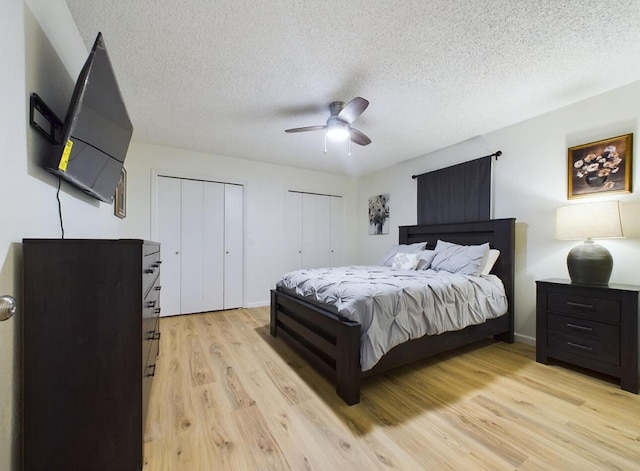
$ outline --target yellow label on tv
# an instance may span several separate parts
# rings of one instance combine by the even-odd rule
[[[59,170],[66,172],[67,167],[73,143],[70,139],[68,139],[65,145],[62,155],[62,157],[59,163]]]

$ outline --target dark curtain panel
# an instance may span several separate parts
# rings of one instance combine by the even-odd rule
[[[478,159],[417,176],[418,183],[417,194],[417,224],[433,224],[463,222],[490,220],[491,167],[491,156]]]

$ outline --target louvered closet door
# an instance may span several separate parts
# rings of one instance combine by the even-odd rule
[[[224,309],[229,309],[242,307],[243,301],[243,193],[243,187],[239,185],[225,184],[224,187],[224,304]]]
[[[180,271],[181,261],[181,227],[180,223],[181,203],[181,179],[165,177],[157,177],[157,232],[156,239],[161,242],[162,254],[162,272],[161,276],[162,300],[161,316],[181,314],[180,299],[181,295],[180,291],[181,279]]]

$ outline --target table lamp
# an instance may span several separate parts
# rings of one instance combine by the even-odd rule
[[[604,247],[596,243],[591,239],[612,238],[618,238],[623,237],[618,201],[605,201],[564,206],[557,209],[556,216],[556,239],[565,240],[575,240],[584,239],[584,243],[572,248],[567,257],[567,267],[572,283],[591,285],[608,285],[613,266],[613,259],[609,251]]]

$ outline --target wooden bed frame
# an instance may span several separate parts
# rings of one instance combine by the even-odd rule
[[[472,325],[462,330],[418,338],[394,347],[370,370],[361,373],[360,364],[360,324],[350,321],[316,305],[279,290],[271,290],[271,308],[270,331],[272,336],[281,338],[320,372],[336,383],[336,393],[350,406],[360,401],[360,379],[492,336],[497,340],[514,343],[514,284],[515,218],[476,222],[431,225],[399,226],[399,243],[404,244],[427,242],[427,248],[433,248],[438,239],[464,245],[473,245],[488,242],[492,248],[499,249],[501,253],[491,272],[501,278],[505,288],[509,309],[507,314],[478,325]]]

